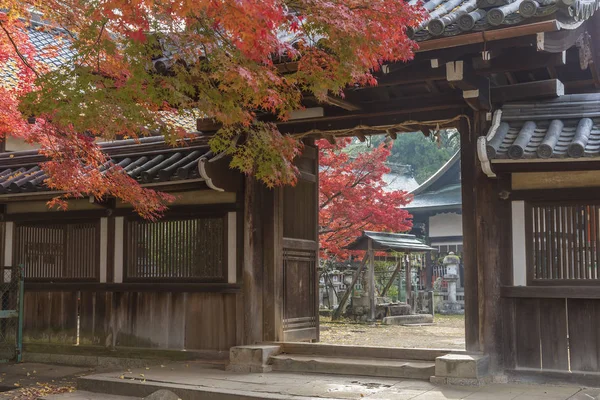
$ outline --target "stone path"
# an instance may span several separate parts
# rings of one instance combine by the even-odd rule
[[[587,400],[600,399],[600,389],[587,389],[576,386],[564,386],[517,384],[497,384],[480,387],[452,387],[438,386],[425,381],[318,374],[274,373],[246,374],[227,372],[214,367],[199,363],[179,363],[156,368],[114,372],[87,376],[78,381],[78,387],[84,390],[129,396],[143,397],[161,388],[173,391],[183,399],[278,399],[295,400],[318,399],[372,399],[411,400],[460,399],[475,400],[539,400],[543,399],[556,400]]]

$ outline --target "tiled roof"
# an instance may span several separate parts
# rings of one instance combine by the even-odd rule
[[[460,209],[462,204],[461,185],[462,184],[458,183],[443,187],[439,190],[425,192],[415,196],[412,202],[405,207],[411,213],[422,211],[432,210],[443,211],[442,209]]]
[[[184,146],[173,147],[166,143],[162,137],[149,137],[138,140],[125,140],[99,144],[111,158],[113,163],[123,168],[133,178],[142,184],[155,184],[161,182],[178,181],[190,179],[207,179],[199,169],[199,160],[210,160],[213,154],[209,151],[208,140],[204,137],[199,137],[186,141]],[[36,151],[22,151],[24,152],[4,153],[0,154],[0,194],[30,192],[50,190],[43,185],[47,176],[38,164],[46,159]],[[109,168],[108,163],[104,168]]]
[[[443,36],[453,36],[469,32],[483,31],[500,27],[524,24],[547,18],[554,18],[567,27],[589,18],[600,8],[600,0],[426,0],[423,4],[429,15],[412,34],[414,39],[418,41],[423,41]],[[418,0],[411,0],[410,4],[416,4]]]
[[[460,153],[458,150],[443,166],[426,181],[413,191],[414,198],[405,208],[411,213],[415,215],[421,212],[429,212],[433,211],[442,212],[460,209],[462,204],[462,199],[460,173]]]
[[[498,160],[557,159],[578,159],[583,157],[600,158],[600,94],[581,94],[579,95],[568,95],[544,102],[507,104],[495,114],[493,126],[485,139],[481,138],[480,155],[482,162]]]
[[[367,250],[367,245],[368,239],[373,239],[373,250],[382,250],[387,251],[391,250],[396,251],[402,251],[423,252],[435,250],[434,248],[428,246],[416,238],[416,236],[411,234],[391,233],[367,231],[363,231],[362,235],[346,247],[351,250]]]

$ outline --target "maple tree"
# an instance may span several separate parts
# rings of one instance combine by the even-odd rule
[[[0,64],[5,72],[0,97],[4,106],[0,113],[0,134],[17,136],[39,145],[49,160],[41,166],[51,176],[46,183],[50,188],[66,191],[68,196],[93,195],[100,198],[111,195],[133,204],[141,214],[152,218],[160,214],[170,196],[140,187],[116,166],[105,167],[110,161],[96,145],[97,139],[134,138],[159,132],[173,145],[186,133],[163,118],[164,113],[190,112],[214,118],[223,127],[212,137],[211,146],[215,153],[225,152],[232,157],[231,166],[256,177],[269,186],[295,183],[296,175],[292,160],[301,150],[300,140],[281,134],[273,123],[259,121],[263,113],[285,120],[291,111],[301,108],[302,93],[311,93],[321,100],[329,93],[340,94],[349,85],[375,85],[374,73],[384,62],[405,61],[411,59],[416,44],[407,37],[406,29],[418,25],[422,15],[420,9],[403,1],[367,0],[187,0],[174,1],[138,0],[0,0]],[[58,42],[42,48],[36,47],[30,41],[31,30],[50,30]],[[283,61],[297,61],[297,71],[283,74],[278,71],[276,64]],[[40,13],[44,23],[34,26],[29,23],[32,12]],[[49,65],[43,61],[47,57],[62,58],[62,66]],[[69,57],[62,56],[64,48],[69,48]]]
[[[325,140],[318,141],[320,149],[319,160],[320,164],[319,181],[320,185],[319,198],[319,236],[321,251],[324,258],[346,259],[349,253],[344,247],[360,236],[363,230],[370,230],[386,232],[404,232],[412,227],[411,215],[404,208],[412,199],[412,195],[404,191],[388,191],[382,176],[391,170],[384,164],[391,153],[384,142],[369,151],[359,153],[355,158],[342,150],[351,143],[351,139],[343,138],[332,144]]]

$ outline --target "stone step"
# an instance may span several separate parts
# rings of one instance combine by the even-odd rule
[[[346,375],[385,377],[429,380],[435,373],[435,362],[429,361],[406,360],[377,358],[347,358],[315,356],[313,355],[282,354],[270,357],[270,361],[273,370],[285,372],[320,373]]]
[[[436,358],[448,354],[462,354],[467,353],[463,350],[443,349],[429,349],[399,348],[367,346],[334,345],[317,343],[286,342],[284,343],[277,343],[281,348],[280,352],[286,354],[309,355],[328,357],[349,358],[366,358],[429,361],[434,362]]]
[[[122,396],[106,394],[102,393],[96,393],[84,391],[76,391],[74,392],[61,394],[49,395],[41,397],[37,400],[139,400],[142,398],[136,397]]]

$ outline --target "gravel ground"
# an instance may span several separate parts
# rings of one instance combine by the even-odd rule
[[[346,322],[332,322],[326,318],[321,320],[320,342],[333,344],[411,348],[429,348],[464,349],[465,345],[464,316],[435,316],[434,324],[427,326],[401,326],[374,324],[361,324]]]

